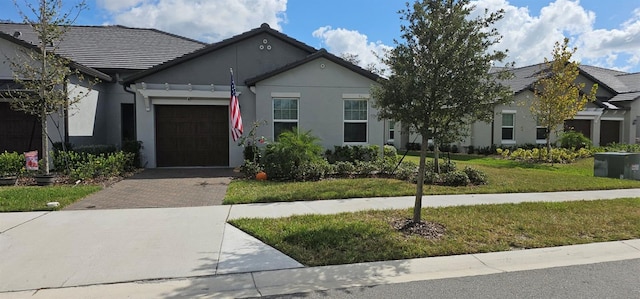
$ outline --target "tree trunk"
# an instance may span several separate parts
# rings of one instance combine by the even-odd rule
[[[434,172],[438,174],[440,174],[441,173],[439,161],[439,148],[438,144],[435,139],[433,139],[434,141]]]
[[[551,144],[550,141],[550,131],[547,127],[546,132],[546,142],[547,154],[547,158],[548,162],[552,162]]]
[[[46,175],[50,174],[49,167],[49,157],[48,153],[49,149],[49,144],[47,136],[47,124],[45,108],[43,108],[41,119],[41,125],[42,129],[41,133],[42,147],[42,152],[41,157],[42,155],[43,164],[42,166],[44,170]]]
[[[416,185],[416,195],[413,214],[413,222],[416,223],[422,222],[421,221],[422,197],[423,193],[424,179],[426,154],[428,147],[428,140],[426,135],[422,134],[421,150],[417,181]]]

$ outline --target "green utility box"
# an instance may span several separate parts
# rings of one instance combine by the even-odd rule
[[[607,152],[603,153],[596,153],[594,156],[594,176],[599,177],[605,177],[626,179],[640,180],[640,153],[612,152]]]

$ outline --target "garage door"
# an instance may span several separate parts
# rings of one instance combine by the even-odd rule
[[[208,166],[229,166],[229,149],[228,106],[183,106],[157,105],[155,109],[156,145],[156,158],[158,167]]]
[[[8,151],[11,152],[15,151],[20,153],[31,150],[41,150],[41,128],[39,120],[35,116],[12,110],[8,102],[0,102],[0,152]]]

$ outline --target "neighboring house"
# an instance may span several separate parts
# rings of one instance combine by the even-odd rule
[[[231,140],[229,129],[230,68],[233,67],[245,131],[249,131],[253,122],[265,120],[267,125],[259,127],[257,133],[272,141],[281,131],[295,127],[307,131],[320,138],[324,147],[332,149],[334,145],[355,144],[382,144],[387,137],[384,122],[378,120],[369,90],[379,77],[323,50],[318,50],[270,28],[266,23],[259,27],[215,44],[208,45],[155,30],[130,28],[119,26],[72,26],[59,47],[57,53],[89,68],[109,75],[113,80],[96,85],[97,98],[80,104],[68,117],[67,141],[76,144],[121,144],[122,140],[134,138],[143,142],[143,162],[146,167],[210,166],[238,166],[243,162],[242,147]],[[1,31],[34,44],[38,43],[28,26],[20,24],[0,24]],[[0,129],[5,127],[0,118]]]
[[[55,53],[71,60],[71,67],[76,66],[83,74],[99,78],[101,82],[93,86],[91,94],[71,108],[66,118],[67,126],[64,121],[59,122],[59,132],[53,124],[48,126],[50,138],[54,141],[65,140],[76,145],[93,144],[121,144],[124,139],[135,139],[134,92],[127,92],[121,83],[122,78],[153,66],[170,60],[203,47],[204,43],[153,29],[142,29],[119,26],[70,26],[63,39],[55,43]],[[0,98],[0,151],[8,150],[20,152],[40,148],[39,126],[32,116],[11,110],[6,99]],[[9,63],[5,60],[15,58],[20,49],[38,46],[38,38],[28,24],[0,23],[0,82],[0,92],[9,88],[15,88]],[[36,139],[31,140],[34,134]]]
[[[619,143],[640,143],[640,73],[629,73],[585,65],[579,65],[580,73],[576,81],[586,83],[583,92],[588,93],[595,82],[599,86],[596,97],[596,101],[590,103],[571,120],[565,120],[564,130],[574,130],[582,133],[592,140],[593,145],[606,145],[614,142]],[[514,78],[505,82],[514,93],[514,98],[511,104],[496,106],[494,110],[494,118],[492,122],[476,122],[471,125],[468,138],[456,145],[461,149],[465,147],[472,146],[476,148],[494,145],[501,146],[515,146],[529,144],[546,144],[545,133],[545,128],[538,125],[529,108],[534,97],[533,86],[536,79],[536,74],[541,71],[542,63],[513,69]],[[396,146],[405,146],[407,142],[415,142],[417,134],[402,134],[402,139],[395,141]],[[552,143],[556,141],[559,136],[551,136]]]

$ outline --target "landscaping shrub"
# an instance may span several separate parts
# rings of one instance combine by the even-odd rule
[[[115,145],[114,145],[95,144],[97,145],[85,145],[73,146],[73,151],[77,152],[78,153],[85,153],[97,156],[104,154],[110,154],[114,153],[118,150],[117,149]]]
[[[369,161],[356,161],[355,164],[355,170],[356,174],[363,175],[370,175],[378,172],[378,168],[376,164],[376,163]]]
[[[462,171],[452,171],[454,172],[450,172],[441,174],[440,178],[440,182],[442,185],[449,186],[465,186],[469,185],[471,181],[470,180],[466,173]]]
[[[395,171],[394,176],[398,179],[408,181],[415,181],[418,169],[418,165],[410,161],[402,161]]]
[[[592,141],[580,132],[573,131],[569,131],[561,134],[559,140],[561,148],[569,149],[573,149],[590,148],[592,144]]]
[[[2,153],[0,153],[0,176],[14,176],[19,175],[22,171],[23,167],[25,164],[25,160],[24,156],[16,152],[11,152],[5,151]]]
[[[395,158],[397,155],[397,150],[394,146],[390,145],[385,145],[383,148],[383,157],[391,157]]]
[[[424,183],[427,184],[439,184],[440,182],[440,174],[436,173],[436,172],[428,170],[426,170],[424,176]],[[417,175],[415,180],[414,178],[414,183],[417,183]]]
[[[84,152],[80,153],[73,151],[55,151],[53,157],[56,170],[64,174],[68,174],[71,180],[85,180],[95,178],[102,176],[121,176],[135,168],[134,161],[135,154],[122,151],[107,154],[95,155]]]
[[[328,150],[325,151],[325,156],[329,163],[335,163],[339,161],[345,161],[353,163],[357,161],[374,161],[378,159],[379,151],[379,146],[375,145],[364,146],[360,145],[346,145],[344,146],[334,146],[334,151]]]
[[[494,145],[483,147],[478,147],[477,149],[477,153],[483,155],[492,155],[496,154],[497,147],[494,143]]]
[[[247,178],[255,178],[256,174],[262,171],[263,171],[263,169],[261,165],[250,160],[245,160],[243,164],[241,165],[240,170],[244,177]]]
[[[353,163],[346,161],[338,161],[334,164],[333,165],[334,173],[340,176],[349,176],[355,173],[356,169],[355,165]]]
[[[479,170],[466,166],[463,170],[464,174],[465,173],[469,179],[471,184],[476,185],[484,185],[488,183],[488,179],[486,173],[483,172]]]
[[[452,172],[457,170],[457,167],[455,163],[451,160],[439,160],[440,172],[441,173],[445,173]],[[426,171],[436,172],[435,165],[435,163],[433,159],[429,160],[427,160],[425,166]]]
[[[143,148],[142,143],[142,141],[126,140],[125,140],[122,145],[122,151],[125,152],[134,154],[133,159],[132,166],[137,168],[142,166],[141,163],[141,149]]]
[[[265,171],[270,179],[281,180],[296,180],[297,168],[304,164],[311,162],[316,162],[322,160],[322,148],[318,143],[319,139],[311,134],[310,131],[304,132],[292,131],[284,131],[279,137],[277,142],[271,143],[266,146],[264,155],[262,159],[262,163]]]
[[[326,174],[330,172],[331,166],[327,161],[323,159],[317,160],[304,162],[295,169],[294,179],[300,181],[316,181],[324,178]]]
[[[497,149],[497,153],[506,159],[515,160],[531,163],[547,162],[556,163],[571,163],[580,158],[584,158],[592,156],[592,151],[586,148],[581,148],[576,150],[564,148],[551,148],[551,161],[548,160],[548,149],[544,147],[542,148],[537,148],[526,150],[521,148],[511,151],[508,149]]]
[[[605,146],[592,149],[596,152],[640,152],[640,144],[628,144],[612,143]]]

